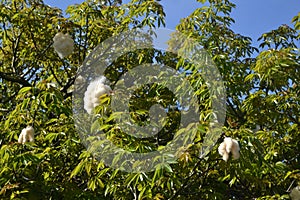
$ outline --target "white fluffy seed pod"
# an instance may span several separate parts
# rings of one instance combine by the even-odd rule
[[[20,133],[18,140],[18,143],[22,143],[23,144],[27,142],[33,142],[34,140],[34,131],[33,127],[29,126],[25,128],[21,131],[21,135]]]
[[[222,142],[218,148],[218,151],[220,155],[221,155],[223,160],[227,161],[229,158],[229,152],[228,154],[226,150],[226,146],[225,142]]]
[[[300,186],[298,186],[294,188],[293,189],[290,194],[291,199],[294,200],[300,200]]]
[[[54,41],[53,46],[55,50],[59,56],[60,58],[64,58],[64,57],[69,55],[73,52],[74,48],[74,42],[70,35],[68,34],[64,34],[60,32],[54,36],[53,41]]]
[[[104,95],[105,94],[110,95],[112,91],[112,90],[110,87],[110,86],[104,84],[106,79],[104,76],[101,76],[93,81],[89,84],[86,91],[84,95],[84,109],[90,114],[91,114],[96,106],[100,105],[100,97]]]
[[[225,137],[223,142],[222,142],[218,148],[218,151],[224,161],[228,161],[230,153],[232,154],[233,159],[238,159],[240,156],[240,152],[239,154],[240,149],[238,141],[229,137]]]

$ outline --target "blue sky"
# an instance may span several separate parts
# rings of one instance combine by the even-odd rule
[[[279,26],[283,24],[287,24],[291,26],[291,20],[300,10],[300,0],[230,0],[236,4],[236,8],[233,10],[232,15],[236,22],[232,27],[235,32],[252,38],[255,45],[257,39],[261,34],[277,28]],[[203,6],[201,3],[196,2],[196,0],[162,0],[161,2],[164,7],[166,15],[166,28],[174,29],[177,24],[179,23],[180,19],[187,16],[197,8]],[[68,0],[63,1],[53,0],[45,0],[45,3],[51,6],[59,7],[63,10],[65,10],[67,6],[76,3],[80,3],[84,0]]]

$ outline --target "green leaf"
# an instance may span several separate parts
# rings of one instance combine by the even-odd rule
[[[70,176],[70,178],[72,178],[77,175],[81,172],[83,167],[85,163],[86,162],[82,160],[75,168],[72,172]]]
[[[32,90],[32,87],[24,87],[20,89],[18,94],[28,93],[28,92]]]

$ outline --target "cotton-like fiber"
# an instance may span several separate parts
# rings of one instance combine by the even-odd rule
[[[227,161],[229,158],[229,152],[228,154],[226,150],[226,146],[225,142],[222,142],[218,148],[218,151],[220,155],[221,155],[223,160]]]
[[[18,143],[22,143],[23,144],[27,142],[33,142],[34,140],[34,131],[33,127],[29,126],[25,128],[21,131],[21,135],[20,133],[18,140]]]
[[[112,90],[110,87],[110,86],[104,84],[106,80],[107,79],[103,76],[101,76],[93,81],[89,84],[86,91],[84,95],[84,109],[88,112],[86,113],[92,114],[93,111],[96,106],[100,105],[100,97],[107,93],[107,95],[111,94]]]
[[[228,161],[231,153],[233,158],[234,159],[238,159],[240,156],[240,152],[239,154],[240,149],[238,141],[229,137],[225,137],[223,142],[222,142],[218,148],[218,151],[224,161]]]
[[[73,52],[74,48],[74,42],[70,35],[68,34],[64,34],[60,32],[54,36],[53,41],[54,41],[53,46],[55,50],[61,59],[69,55]]]

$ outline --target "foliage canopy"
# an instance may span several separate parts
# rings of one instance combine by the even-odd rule
[[[208,90],[199,73],[186,74],[194,89],[201,106],[200,122],[203,126],[196,135],[193,145],[179,151],[180,157],[177,162],[167,162],[157,166],[154,172],[126,173],[112,168],[97,160],[84,148],[74,126],[74,115],[72,111],[72,93],[77,72],[84,60],[95,47],[109,37],[130,29],[144,28],[153,29],[165,25],[165,13],[159,2],[154,0],[132,0],[127,5],[120,2],[88,0],[80,4],[70,5],[66,11],[68,17],[59,9],[48,6],[41,0],[1,0],[0,9],[0,119],[0,193],[1,199],[170,199],[289,199],[289,192],[300,183],[300,84],[300,56],[299,52],[300,30],[300,13],[292,19],[293,27],[283,25],[262,35],[259,39],[260,47],[253,47],[251,38],[236,33],[230,28],[234,20],[230,15],[235,5],[227,0],[208,0],[207,6],[202,5],[205,1],[199,1],[199,7],[187,17],[181,20],[176,29],[199,42],[214,60],[223,78],[227,96],[226,102],[227,106],[226,121],[223,127],[224,135],[237,139],[241,147],[241,159],[235,160],[223,161],[217,151],[221,138],[206,157],[199,159],[199,148],[207,129],[206,119],[211,112]],[[108,68],[106,75],[113,84],[121,75],[138,64],[155,62],[188,72],[192,67],[189,63],[173,54],[153,49],[142,49],[124,55]],[[164,145],[171,140],[180,114],[179,109],[169,113],[170,120],[155,140],[139,140],[108,126],[107,137],[125,148],[144,152]],[[132,116],[138,123],[148,118],[145,112],[157,97],[165,106],[174,105],[174,99],[170,91],[155,84],[145,86],[135,93],[135,98],[131,99]],[[70,34],[75,42],[74,52],[70,56],[60,59],[52,47],[54,35],[59,31]],[[18,136],[27,125],[34,126],[36,134],[34,143],[17,144]],[[111,113],[107,109],[107,103],[97,107],[98,112],[106,112],[107,116],[101,123],[111,125]],[[144,95],[141,90],[148,91],[149,95]]]

